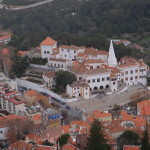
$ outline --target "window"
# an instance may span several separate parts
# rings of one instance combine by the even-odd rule
[[[128,71],[125,71],[125,74],[128,74]]]
[[[90,83],[90,80],[88,80],[88,83]]]
[[[76,53],[76,51],[73,52]]]
[[[88,88],[85,89],[88,90]]]
[[[90,66],[90,69],[93,69],[93,66]]]
[[[76,88],[79,89],[79,87]]]
[[[49,51],[47,51],[47,54],[49,54]]]
[[[63,52],[63,49],[62,50]]]
[[[97,82],[100,82],[100,78],[99,79],[98,77]]]
[[[92,79],[93,84],[95,81],[95,79]]]
[[[105,78],[102,78],[102,81],[105,81]]]
[[[97,66],[97,68],[100,68],[100,66]]]
[[[76,90],[76,88],[73,89]]]
[[[109,78],[109,77],[107,77],[106,79],[108,82]]]
[[[76,59],[76,56],[74,56],[74,59]]]
[[[68,48],[68,53],[70,51]]]
[[[125,78],[125,81],[128,81],[128,78]]]
[[[138,79],[138,76],[135,76],[135,79]]]
[[[44,54],[46,54],[46,51],[44,51]]]
[[[133,70],[130,70],[130,74],[133,74]]]
[[[138,70],[135,70],[135,73],[138,73]]]
[[[65,56],[66,58],[66,55]]]
[[[117,82],[113,82],[113,85],[117,84],[115,83]]]
[[[130,77],[130,80],[133,80],[133,77]]]

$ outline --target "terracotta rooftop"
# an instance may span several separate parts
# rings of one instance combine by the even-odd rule
[[[29,90],[25,92],[24,95],[33,96],[37,96],[39,93],[37,91],[33,90]]]
[[[32,150],[32,149],[34,146],[33,145],[21,140],[19,141],[18,141],[10,145],[9,144],[9,148],[15,149],[18,150],[25,150],[23,149],[28,150]]]
[[[104,63],[104,61],[100,59],[99,60],[93,59],[88,59],[84,61],[85,64],[98,63]]]
[[[140,146],[130,145],[124,145],[123,150],[140,150],[141,149]]]
[[[48,37],[43,41],[42,41],[40,45],[45,45],[52,46],[58,41],[56,41],[49,37]]]
[[[54,71],[51,71],[43,73],[43,75],[49,78],[54,78],[55,76],[55,72]]]
[[[80,150],[74,146],[70,144],[67,144],[63,146],[63,150]]]
[[[70,46],[66,45],[62,45],[58,48],[62,48],[70,50],[75,50],[84,49],[84,47],[80,47],[73,45]]]
[[[99,69],[92,69],[88,70],[83,74],[88,75],[93,75],[102,74],[109,73],[111,72],[106,69],[102,68],[97,68]]]
[[[140,65],[137,63],[132,63],[128,62],[130,63],[125,63],[118,66],[120,68],[125,68],[132,67],[136,67]]]
[[[106,113],[96,110],[92,113],[92,116],[96,119],[104,117],[112,116],[112,114],[110,113]]]

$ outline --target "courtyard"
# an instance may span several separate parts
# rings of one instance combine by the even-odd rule
[[[131,102],[130,97],[134,94],[138,92],[140,92],[144,90],[145,88],[141,85],[133,85],[128,87],[127,91],[126,91],[121,94],[117,95],[98,95],[93,98],[87,99],[80,98],[78,101],[72,102],[68,104],[71,106],[79,109],[83,109],[88,113],[89,113],[95,110],[100,110],[102,111],[107,110],[116,104],[119,105],[123,105],[129,102]]]

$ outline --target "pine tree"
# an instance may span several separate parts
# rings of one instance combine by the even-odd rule
[[[148,130],[146,129],[143,134],[143,136],[141,140],[141,150],[150,150],[150,145],[148,133]]]
[[[111,149],[109,145],[107,143],[107,139],[105,139],[104,131],[100,121],[99,120],[95,120],[92,124],[90,131],[90,135],[88,139],[87,146],[87,150],[109,150]]]

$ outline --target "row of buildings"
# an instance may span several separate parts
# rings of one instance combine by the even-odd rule
[[[137,84],[142,84],[145,86],[147,83],[147,66],[142,59],[137,60],[133,58],[129,57],[122,57],[119,62],[116,57],[115,54],[112,40],[110,43],[110,47],[108,53],[107,51],[99,50],[92,48],[80,47],[72,45],[71,46],[65,45],[57,46],[57,42],[49,37],[48,37],[40,44],[41,52],[41,58],[48,58],[48,65],[50,68],[67,70],[75,74],[77,78],[77,82],[71,85],[67,85],[67,89],[66,91],[68,95],[73,97],[77,97],[81,96],[87,99],[90,98],[91,91],[104,91],[110,94],[115,93],[123,86],[126,87],[130,85]],[[45,85],[51,88],[55,87],[55,82],[54,78],[56,73],[54,72],[48,72],[43,74],[43,78]]]
[[[58,149],[67,150],[86,150],[87,139],[89,135],[89,132],[91,124],[95,119],[98,119],[102,124],[104,128],[105,136],[108,140],[108,144],[112,145],[111,146],[111,150],[117,150],[117,144],[116,140],[124,131],[128,131],[129,130],[138,133],[141,138],[147,126],[148,127],[149,127],[150,119],[149,121],[150,115],[150,113],[147,107],[150,107],[150,100],[144,100],[146,101],[139,102],[137,105],[137,115],[128,114],[125,110],[121,110],[119,113],[118,117],[114,118],[114,117],[111,113],[107,113],[96,110],[90,114],[86,114],[86,118],[84,121],[80,120],[71,121],[69,124],[64,125],[50,128],[48,127],[35,134],[36,133],[32,133],[28,135],[27,135],[24,141],[17,141],[16,143],[9,145],[9,149],[12,149],[19,150],[24,148],[28,145],[32,146],[28,149],[30,150],[34,150],[36,146],[41,147],[42,150],[54,150]],[[69,134],[70,136],[67,144],[62,147],[60,147],[57,143],[58,138],[65,134]],[[124,149],[122,150],[141,150],[141,147],[137,145],[124,145]],[[49,142],[55,144],[52,146],[47,146],[47,148],[46,149],[43,145],[43,149],[41,143],[46,140]],[[8,116],[8,120],[9,119],[14,117]],[[148,132],[150,133],[149,128],[148,128]],[[37,143],[33,145],[31,143]],[[0,118],[0,122],[1,120],[3,118]],[[5,124],[2,125],[5,126]]]

